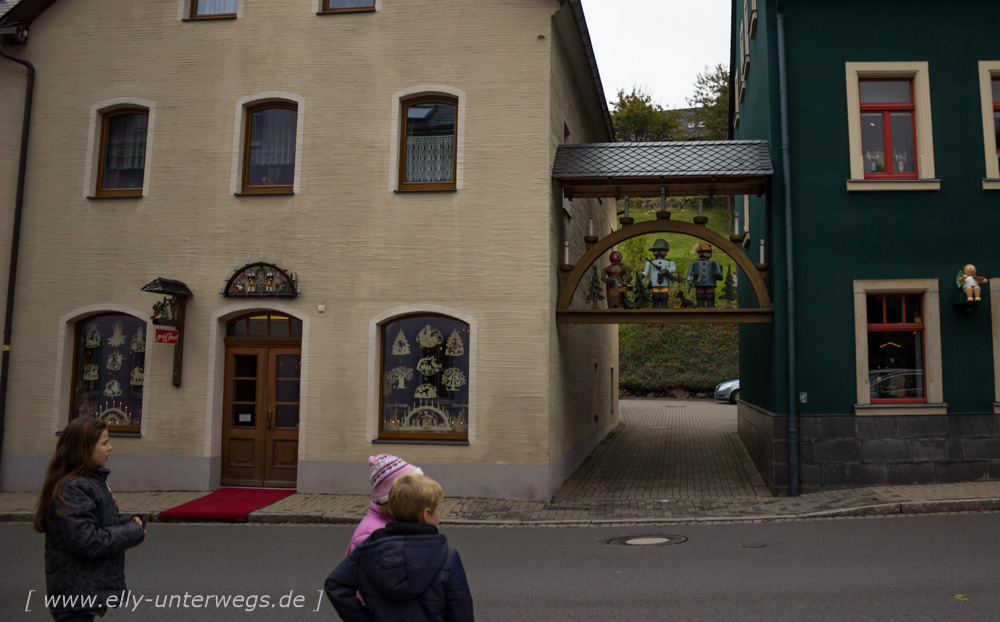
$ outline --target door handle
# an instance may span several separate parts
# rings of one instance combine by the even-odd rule
[[[266,429],[269,430],[271,429],[271,409],[268,409],[266,415]]]

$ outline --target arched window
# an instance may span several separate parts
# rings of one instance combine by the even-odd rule
[[[244,337],[252,339],[281,339],[285,338],[300,339],[302,335],[302,321],[296,318],[283,315],[277,315],[262,313],[253,313],[228,321],[226,327],[226,337]]]
[[[381,328],[381,399],[379,413],[379,438],[406,438],[467,440],[469,427],[469,393],[470,329],[469,324],[448,316],[434,314],[405,315],[385,322]]]
[[[442,95],[425,95],[402,101],[400,143],[399,190],[456,190],[457,135],[458,98]]]
[[[142,418],[142,405],[144,382],[144,366],[146,342],[146,322],[130,315],[108,313],[88,317],[76,323],[72,394],[70,419],[83,416],[96,418],[107,421],[113,431],[139,432]]]
[[[244,131],[242,193],[265,193],[276,194],[293,192],[295,169],[297,118],[298,105],[293,102],[281,101],[272,101],[247,107]]]
[[[142,196],[146,162],[145,163],[149,111],[143,108],[130,107],[115,109],[101,114],[101,123],[97,183],[95,195],[100,197],[119,196]]]

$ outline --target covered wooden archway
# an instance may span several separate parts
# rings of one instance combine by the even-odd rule
[[[661,211],[655,220],[634,224],[629,217],[620,218],[621,227],[602,239],[588,239],[587,252],[569,269],[556,306],[557,323],[609,323],[620,324],[643,323],[772,323],[773,307],[764,279],[768,268],[767,264],[754,264],[742,250],[745,240],[743,235],[724,236],[698,224],[670,220],[668,212]],[[630,198],[709,195],[722,196],[765,193],[773,170],[767,141],[713,141],[560,145],[552,173],[567,198]],[[659,232],[681,233],[704,240],[733,259],[743,272],[755,294],[758,306],[753,308],[635,309],[571,309],[571,303],[577,287],[589,269],[604,253],[625,240],[642,235]]]

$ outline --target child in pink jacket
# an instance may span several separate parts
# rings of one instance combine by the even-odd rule
[[[386,505],[390,489],[396,478],[407,473],[423,474],[422,470],[409,464],[400,458],[387,454],[382,454],[369,457],[370,477],[373,498],[368,512],[357,527],[353,535],[347,551],[348,555],[368,538],[373,532],[386,526],[391,518]]]

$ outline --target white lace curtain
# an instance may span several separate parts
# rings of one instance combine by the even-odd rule
[[[296,128],[296,111],[276,108],[253,112],[250,141],[250,164],[256,166],[294,165]]]
[[[195,15],[209,15],[232,14],[237,13],[237,8],[238,0],[193,0],[197,3]]]
[[[121,114],[109,118],[108,123],[105,150],[105,171],[144,170],[148,116],[141,114]]]
[[[408,136],[406,144],[406,161],[405,182],[429,182],[452,181],[452,176],[454,165],[454,135],[443,135],[441,136]]]

